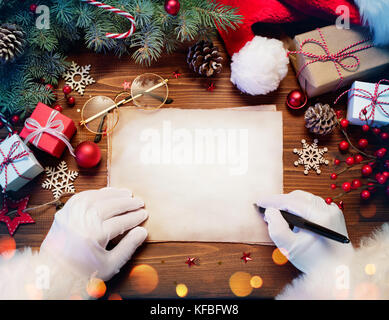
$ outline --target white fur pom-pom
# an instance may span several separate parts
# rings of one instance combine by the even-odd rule
[[[237,86],[241,91],[253,95],[257,95],[266,94],[277,89],[281,80],[287,75],[289,60],[287,56],[287,52],[284,48],[282,42],[276,39],[269,39],[264,37],[256,36],[251,41],[247,42],[243,48],[232,56],[231,69],[231,82]]]
[[[369,0],[356,0],[356,4],[357,4],[364,23],[369,25],[370,29],[374,35],[374,43],[377,45],[389,45],[389,21],[388,17],[389,13],[389,0],[377,0],[373,1]]]

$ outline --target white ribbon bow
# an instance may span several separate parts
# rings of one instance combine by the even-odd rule
[[[63,122],[59,119],[55,120],[54,119],[59,112],[57,110],[53,110],[48,119],[44,128],[39,123],[39,122],[32,118],[26,119],[25,123],[25,127],[31,131],[33,131],[25,138],[24,143],[28,143],[32,139],[31,143],[38,148],[38,145],[43,133],[49,134],[63,141],[69,150],[71,155],[75,157],[74,150],[67,137],[63,132],[64,128]]]

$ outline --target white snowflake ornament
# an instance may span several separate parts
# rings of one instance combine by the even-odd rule
[[[320,166],[322,164],[328,165],[330,162],[323,157],[324,153],[328,152],[328,149],[326,147],[322,149],[318,148],[318,139],[314,139],[314,144],[309,145],[304,138],[301,142],[303,146],[302,149],[294,149],[293,152],[299,156],[298,161],[295,161],[294,164],[297,168],[298,165],[304,165],[305,171],[304,169],[304,174],[307,175],[311,169],[316,171],[317,175],[321,173]]]
[[[55,199],[59,199],[62,194],[67,193],[75,193],[75,188],[72,182],[78,177],[78,171],[69,171],[67,164],[64,160],[56,167],[46,167],[45,170],[47,178],[42,184],[42,188],[46,189],[51,190]]]
[[[82,67],[78,65],[73,61],[72,60],[71,66],[64,72],[62,76],[64,80],[65,80],[67,85],[71,86],[73,90],[76,90],[80,95],[84,95],[85,87],[90,84],[95,83],[95,80],[91,77],[89,73],[91,66],[92,65],[87,65]]]

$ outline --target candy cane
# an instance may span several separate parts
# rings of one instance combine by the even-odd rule
[[[106,33],[106,37],[116,39],[120,39],[127,38],[132,35],[135,31],[135,21],[134,17],[127,12],[118,9],[109,5],[107,5],[101,2],[90,0],[81,0],[82,2],[86,2],[97,7],[99,7],[109,11],[114,12],[127,18],[131,23],[131,28],[128,32],[120,34],[116,33]]]

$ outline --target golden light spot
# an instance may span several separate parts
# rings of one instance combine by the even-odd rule
[[[272,256],[272,258],[275,264],[279,265],[283,265],[287,263],[288,261],[288,253],[285,249],[281,248],[277,248],[273,251]]]
[[[90,297],[97,299],[105,295],[106,290],[106,286],[103,280],[96,278],[91,278],[88,283],[87,286],[87,292]]]
[[[258,288],[262,287],[263,283],[263,279],[259,276],[253,276],[250,281],[250,285],[254,288]]]
[[[368,282],[364,282],[357,285],[354,291],[354,299],[359,300],[377,300],[379,297],[379,290],[377,286],[373,283]]]
[[[176,292],[178,296],[182,298],[186,296],[188,293],[188,289],[186,285],[184,284],[178,284],[176,287]]]
[[[156,270],[150,265],[143,264],[134,267],[131,271],[129,277],[131,284],[135,290],[142,294],[146,294],[151,292],[157,287],[159,280],[158,274]]]
[[[375,264],[366,264],[365,269],[365,273],[368,275],[374,275],[376,271],[376,269]]]
[[[2,236],[0,239],[0,253],[1,257],[5,259],[9,259],[12,258],[15,252],[16,248],[16,243],[13,237],[7,236]]]
[[[364,205],[360,207],[360,212],[361,216],[368,219],[373,217],[376,215],[377,211],[376,205],[374,203],[370,202],[370,203]]]
[[[110,295],[108,299],[109,300],[123,300],[121,296],[119,294],[115,293],[114,293]]]
[[[243,297],[247,296],[252,292],[253,288],[250,284],[251,276],[249,273],[243,272],[236,272],[229,278],[229,283],[231,290],[235,295],[239,297]]]

